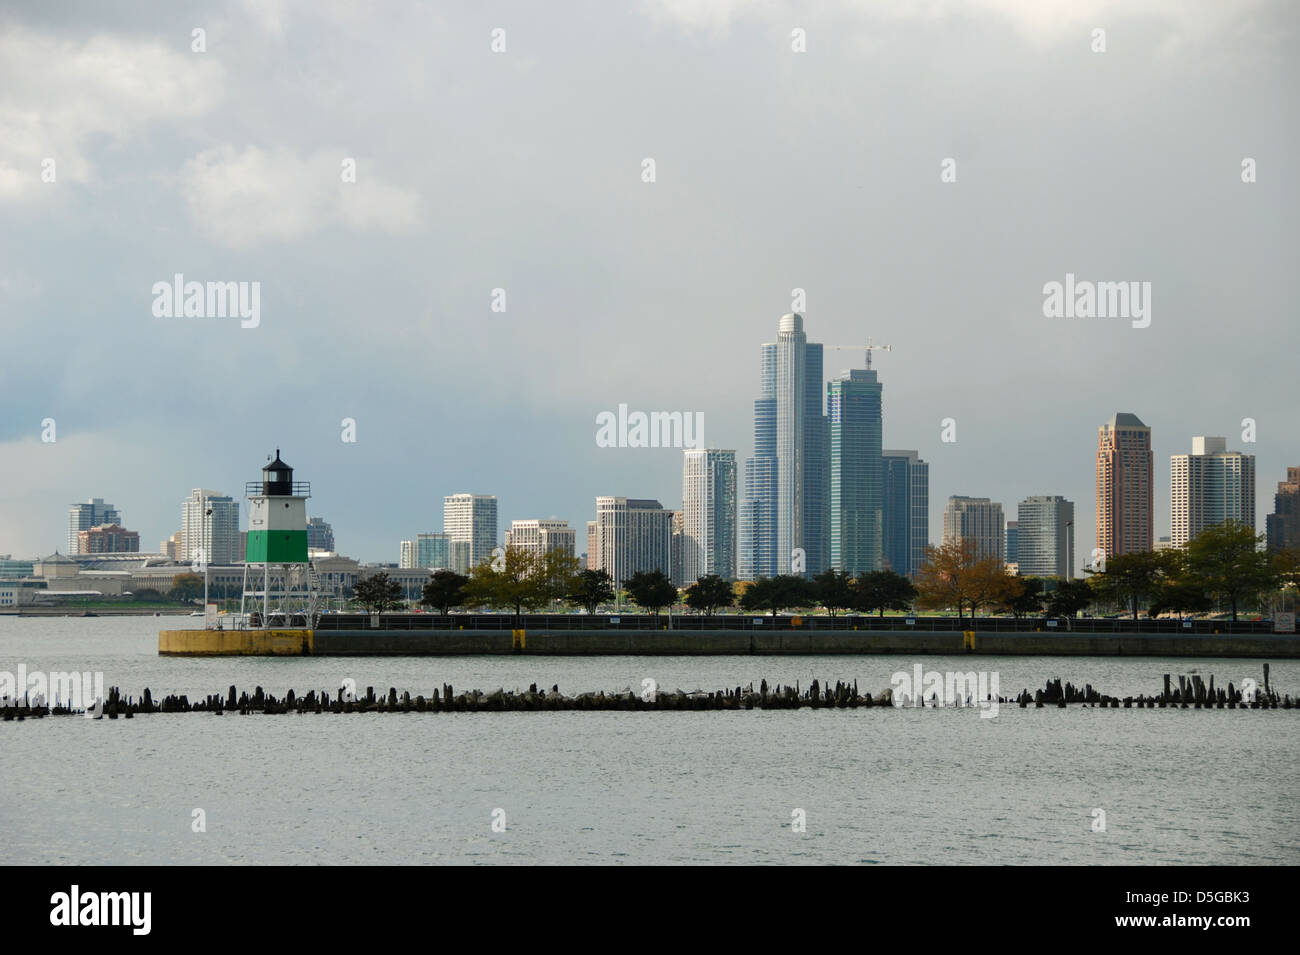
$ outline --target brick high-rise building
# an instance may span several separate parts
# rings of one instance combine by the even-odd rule
[[[1097,547],[1106,558],[1124,554],[1152,551],[1153,545],[1153,464],[1150,429],[1132,413],[1117,413],[1110,421],[1100,427],[1096,463],[1097,517]]]
[[[1300,547],[1300,467],[1287,467],[1287,480],[1278,483],[1275,497],[1274,512],[1266,517],[1267,546],[1270,553],[1284,549]]]
[[[139,533],[128,530],[116,524],[98,526],[78,532],[79,544],[77,553],[82,554],[139,553]]]

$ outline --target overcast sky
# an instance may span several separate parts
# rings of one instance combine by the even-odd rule
[[[840,2],[443,3],[251,2],[237,3],[0,3],[0,552],[28,557],[65,549],[68,504],[98,495],[117,505],[147,551],[180,526],[180,500],[200,485],[239,496],[276,446],[315,492],[308,511],[332,522],[340,550],[363,560],[398,560],[398,540],[441,527],[442,496],[461,491],[497,494],[501,520],[562,516],[584,534],[598,494],[681,500],[681,450],[596,447],[596,415],[618,409],[703,412],[707,445],[750,453],[759,353],[801,287],[810,341],[892,344],[873,361],[884,384],[884,446],[917,449],[931,464],[931,539],[948,494],[991,496],[1008,510],[1028,494],[1064,494],[1076,503],[1079,564],[1094,545],[1096,427],[1117,411],[1135,412],[1154,432],[1157,537],[1169,534],[1169,457],[1209,433],[1257,456],[1259,529],[1286,466],[1300,464],[1297,241],[1297,5],[1289,0],[1015,0]],[[1043,286],[1070,273],[1087,280],[1151,282],[1151,322],[1043,316]],[[154,316],[152,287],[178,273],[197,281],[260,282],[261,321]],[[859,352],[827,353],[827,374],[863,364]],[[956,442],[941,442],[942,419],[956,419]],[[1257,421],[1257,442],[1240,440],[1245,417]],[[356,182],[342,182],[343,160],[356,160]],[[356,442],[343,441],[343,418],[356,420]],[[945,159],[955,160],[956,182],[941,182]]]

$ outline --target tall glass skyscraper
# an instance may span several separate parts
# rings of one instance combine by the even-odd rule
[[[923,563],[929,542],[928,465],[914,450],[882,450],[882,546],[883,558],[889,569],[906,576],[914,575]]]
[[[760,395],[754,402],[754,455],[746,461],[744,491],[740,509],[740,550],[738,562],[738,577],[746,581],[777,574],[776,547],[776,511],[777,489],[775,370],[776,362],[776,345],[768,343],[761,346]]]
[[[736,464],[734,450],[688,449],[684,453],[680,565],[675,581],[679,586],[690,586],[703,575],[714,574],[731,581],[736,576]]]
[[[854,369],[827,383],[827,417],[829,425],[830,472],[829,477],[830,567],[853,575],[880,569],[882,560],[882,387],[874,370]]]
[[[762,345],[761,393],[755,404],[755,455],[747,462],[744,501],[742,505],[740,575],[741,579],[795,572],[814,576],[828,566],[829,436],[822,398],[822,345],[807,343],[802,316],[790,313],[780,319],[777,342]]]

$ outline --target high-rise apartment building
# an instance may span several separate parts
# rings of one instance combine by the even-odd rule
[[[895,572],[907,576],[915,574],[923,563],[929,542],[929,501],[928,463],[921,459],[915,450],[882,450],[882,547],[883,563]]]
[[[315,551],[335,553],[336,549],[332,526],[320,517],[310,517],[307,524],[308,546],[309,551]]]
[[[1198,436],[1193,438],[1192,453],[1171,456],[1171,542],[1174,547],[1183,547],[1204,529],[1231,520],[1255,528],[1255,455],[1227,451],[1225,437]]]
[[[1150,430],[1132,413],[1117,413],[1110,421],[1099,428],[1096,473],[1097,505],[1097,547],[1106,559],[1123,554],[1152,551],[1153,543],[1153,465]]]
[[[414,542],[414,567],[435,570],[452,568],[451,540],[445,532],[418,533]]]
[[[444,531],[453,545],[459,542],[467,545],[468,568],[477,565],[490,556],[498,541],[497,497],[490,495],[459,493],[444,497]],[[458,572],[467,572],[458,568]]]
[[[1005,525],[1002,505],[987,498],[976,498],[961,496],[949,496],[943,515],[943,543],[961,545],[968,541],[973,542],[979,559],[992,558],[1005,562]]]
[[[741,576],[746,579],[793,571],[813,576],[826,568],[829,561],[829,434],[822,398],[823,346],[807,342],[802,316],[788,313],[779,321],[777,342],[761,346],[761,396],[755,403],[755,454],[747,465],[745,495],[741,510]]]
[[[636,573],[659,570],[671,578],[672,570],[672,513],[655,500],[603,496],[596,499],[595,541],[593,551],[595,558],[594,569],[604,569],[617,587]]]
[[[70,505],[68,523],[67,552],[71,556],[80,553],[79,532],[102,525],[121,525],[121,514],[112,504],[108,504],[101,498],[93,498],[89,502]]]
[[[714,574],[728,580],[735,579],[737,570],[737,483],[735,450],[688,449],[684,452],[683,475],[683,504],[680,521],[678,575],[674,580],[680,586],[689,586],[702,576]]]
[[[522,548],[538,557],[550,551],[559,551],[569,557],[574,557],[576,549],[576,531],[570,527],[567,520],[552,519],[530,519],[513,521],[506,535],[506,546]]]
[[[416,545],[414,540],[401,540],[399,547],[399,561],[398,565],[399,569],[412,569],[416,567]]]
[[[598,569],[597,554],[597,537],[596,533],[597,523],[594,521],[587,521],[587,534],[586,569]]]
[[[140,549],[138,532],[123,529],[120,525],[112,524],[99,526],[79,532],[78,554],[138,553]]]
[[[853,369],[827,383],[827,418],[829,430],[829,559],[832,568],[854,575],[880,569],[883,557],[882,504],[882,387],[874,370]]]
[[[1062,496],[1029,496],[1017,506],[1016,537],[1017,545],[1016,560],[1020,576],[1046,576],[1074,579],[1074,504]]]
[[[242,561],[239,525],[239,506],[236,500],[219,492],[201,488],[192,490],[191,496],[182,502],[181,549],[180,561],[194,561],[206,554],[209,565],[228,566]]]
[[[1267,547],[1270,552],[1275,552],[1283,549],[1300,548],[1300,467],[1287,467],[1287,480],[1278,483],[1274,501],[1274,512],[1266,517]]]

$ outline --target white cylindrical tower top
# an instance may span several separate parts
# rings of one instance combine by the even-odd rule
[[[803,329],[803,321],[802,316],[796,313],[783,315],[780,320],[779,327],[779,332],[784,333],[790,333],[801,332]]]

